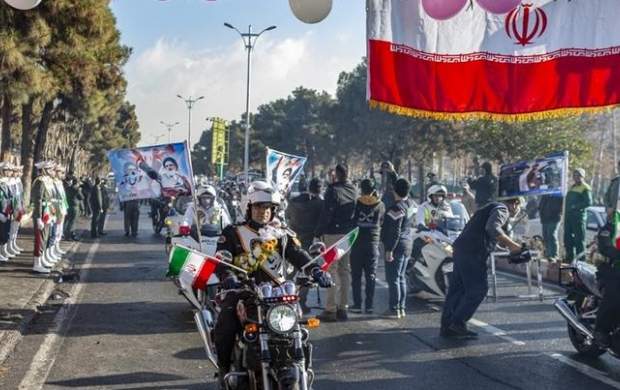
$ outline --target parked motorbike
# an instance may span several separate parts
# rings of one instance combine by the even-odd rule
[[[235,344],[231,369],[224,379],[227,389],[248,390],[294,389],[303,390],[310,389],[314,380],[314,373],[312,369],[312,345],[309,340],[309,330],[319,327],[319,321],[313,318],[303,321],[298,295],[298,288],[314,286],[305,278],[298,278],[296,282],[288,281],[280,286],[265,283],[258,285],[251,279],[245,280],[238,292],[242,298],[237,307],[237,314],[243,329]]]
[[[427,244],[421,249],[420,255],[417,259],[412,257],[407,267],[406,273],[409,292],[414,294],[421,291],[425,291],[439,297],[444,298],[447,292],[449,275],[453,270],[453,257],[452,244],[463,228],[463,222],[461,218],[457,217],[450,218],[446,218],[442,225],[441,229],[430,229],[426,230],[418,229],[413,236],[414,241],[419,238]]]
[[[592,358],[598,357],[608,352],[616,358],[620,358],[620,323],[611,337],[610,347],[606,349],[600,348],[594,341],[593,332],[596,321],[598,308],[602,299],[602,293],[599,288],[596,275],[597,267],[584,261],[575,261],[569,266],[563,267],[560,274],[560,280],[563,274],[568,273],[571,279],[568,283],[559,282],[567,289],[567,296],[556,300],[553,305],[567,322],[568,335],[572,344],[579,354]]]

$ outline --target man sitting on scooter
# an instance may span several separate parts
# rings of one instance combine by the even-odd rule
[[[445,186],[436,184],[431,186],[427,193],[428,200],[419,206],[416,215],[416,226],[418,231],[424,231],[442,229],[445,219],[454,216],[450,206],[445,200],[447,195],[447,189]],[[420,258],[422,248],[427,244],[423,239],[417,238],[414,242],[412,254],[412,258],[416,261]]]
[[[613,234],[614,228],[610,221],[601,229],[597,237],[598,248],[600,253],[606,257],[607,261],[599,265],[597,276],[603,296],[599,306],[595,326],[594,337],[597,344],[602,348],[606,348],[610,346],[611,334],[620,322],[620,252],[615,245],[615,238]]]
[[[218,243],[217,250],[230,252],[233,264],[247,271],[250,278],[254,278],[257,283],[268,282],[283,283],[287,261],[300,270],[313,260],[302,247],[294,232],[281,226],[274,218],[276,209],[280,203],[280,194],[265,181],[254,181],[248,190],[246,222],[238,225],[231,225],[225,228]],[[233,349],[236,335],[241,331],[241,325],[236,314],[236,308],[240,297],[236,291],[229,291],[221,304],[221,310],[214,331],[214,339],[218,355],[219,375],[220,384],[230,368]],[[223,290],[233,290],[239,287],[239,280],[232,269],[221,264],[215,269]],[[304,272],[323,288],[332,287],[331,275],[321,270],[318,264],[314,263],[305,268]]]

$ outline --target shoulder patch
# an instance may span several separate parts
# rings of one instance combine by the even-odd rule
[[[395,220],[403,218],[406,214],[403,210],[397,209],[399,210],[391,210],[387,212],[387,216]]]

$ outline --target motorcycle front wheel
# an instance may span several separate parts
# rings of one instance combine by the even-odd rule
[[[598,347],[594,342],[588,343],[586,337],[582,335],[578,332],[569,324],[567,324],[569,338],[573,346],[577,351],[581,355],[588,358],[597,358],[605,353],[606,351]]]

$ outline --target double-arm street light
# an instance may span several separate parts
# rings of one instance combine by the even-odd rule
[[[163,121],[160,121],[160,122],[163,126],[167,128],[168,133],[169,137],[168,136],[169,140],[168,142],[171,143],[171,137],[172,131],[174,127],[180,124],[180,122],[171,123],[167,123]]]
[[[191,111],[193,107],[194,104],[198,101],[204,99],[204,96],[201,96],[193,100],[191,96],[187,98],[185,98],[179,94],[176,96],[185,102],[188,109],[188,146],[191,146]]]
[[[258,33],[252,33],[252,25],[248,25],[248,33],[242,33],[239,29],[228,23],[224,23],[225,26],[236,31],[242,38],[245,48],[247,51],[247,69],[246,92],[246,106],[244,156],[244,171],[246,186],[249,184],[249,142],[250,120],[250,105],[251,57],[252,50],[254,47],[259,36],[263,34],[264,32],[274,30],[277,26],[271,26],[264,29]]]

